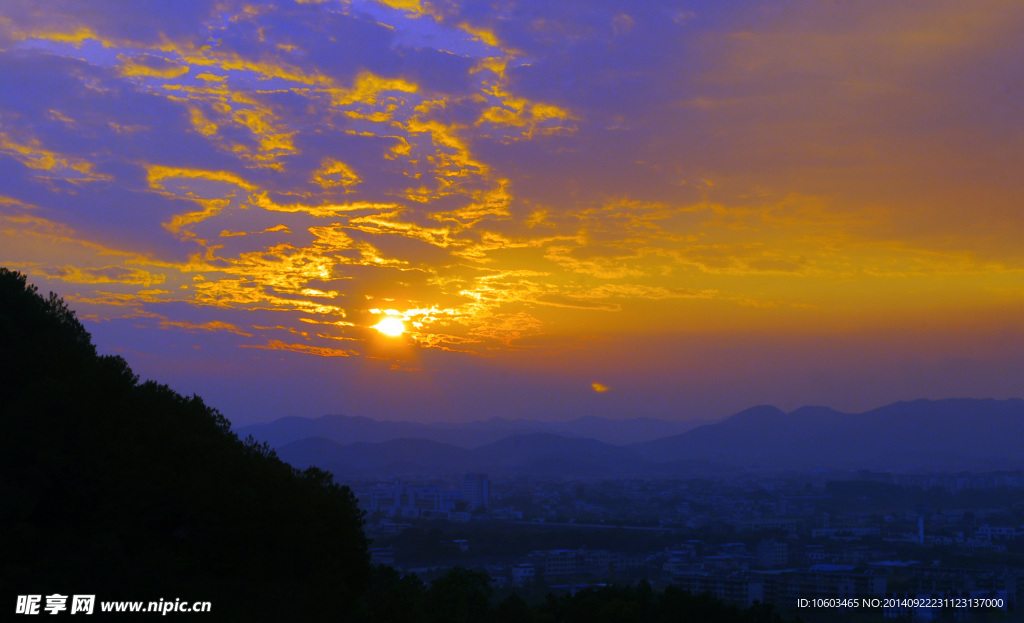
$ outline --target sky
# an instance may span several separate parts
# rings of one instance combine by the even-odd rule
[[[102,353],[123,356],[138,375],[202,397],[237,425],[330,413],[419,421],[466,421],[497,417],[565,420],[585,416],[713,420],[761,403],[789,410],[808,404],[855,412],[914,398],[1024,397],[1024,37],[1024,4],[1014,0],[868,2],[805,0],[581,1],[345,0],[5,1],[0,9],[0,263],[68,301]]]

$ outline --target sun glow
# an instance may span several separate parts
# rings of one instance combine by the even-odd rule
[[[387,316],[375,325],[373,327],[381,333],[391,337],[397,337],[403,334],[406,329],[402,320],[393,316]]]

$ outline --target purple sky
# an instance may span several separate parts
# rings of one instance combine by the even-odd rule
[[[1024,142],[1024,4],[1003,1],[819,2],[421,2],[417,0],[272,2],[9,2],[0,7],[0,264],[61,295],[77,310],[102,352],[121,354],[140,375],[202,396],[238,425],[289,415],[353,414],[387,419],[466,420],[496,416],[565,419],[581,416],[689,418],[721,417],[761,402],[789,409],[812,403],[855,412],[905,398],[1024,396],[1024,208],[1020,183]],[[401,321],[404,334],[392,336],[373,328],[386,318]]]

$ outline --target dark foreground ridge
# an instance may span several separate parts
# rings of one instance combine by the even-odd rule
[[[267,446],[236,438],[227,419],[196,396],[186,398],[153,381],[141,383],[121,357],[99,355],[72,311],[55,294],[43,299],[21,274],[0,269],[0,466],[0,555],[3,607],[9,615],[18,594],[95,594],[100,599],[211,601],[216,621],[258,614],[261,620],[302,620],[320,611],[350,611],[366,590],[370,569],[360,511],[350,490],[333,483],[331,475],[314,468],[299,472],[279,460]]]
[[[19,595],[96,595],[97,600],[210,601],[211,613],[186,616],[211,621],[730,621],[769,622],[781,620],[768,606],[740,609],[672,588],[657,593],[647,584],[586,590],[529,605],[515,595],[492,604],[488,575],[456,568],[427,587],[414,575],[402,576],[394,568],[370,566],[362,515],[350,490],[333,482],[331,474],[314,468],[298,471],[283,462],[265,444],[239,440],[224,417],[196,396],[185,397],[154,381],[140,382],[121,357],[98,355],[88,333],[58,296],[41,297],[21,274],[0,268],[0,582],[3,594],[0,604],[8,618]]]

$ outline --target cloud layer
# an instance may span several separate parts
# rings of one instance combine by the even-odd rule
[[[1021,309],[1024,219],[1018,181],[1024,143],[1021,115],[1024,8],[1003,1],[821,4],[817,2],[433,2],[413,0],[139,3],[128,12],[109,2],[5,2],[0,24],[0,262],[61,293],[127,353],[139,344],[138,334],[160,336],[141,359],[186,358],[165,345],[180,340],[234,354],[240,363],[270,351],[314,361],[387,362],[392,373],[454,375],[465,366],[489,366],[478,393],[510,374],[529,374],[538,361],[614,342],[617,353],[599,367],[587,358],[570,393],[541,392],[561,409],[593,409],[626,395],[679,356],[662,353],[627,369],[618,364],[650,336],[714,343],[716,339],[802,344],[789,373],[817,358],[822,346],[799,336],[863,335],[930,327],[903,346],[920,352],[984,318],[1010,318]],[[745,392],[753,399],[804,402],[811,389],[794,385],[786,389]],[[371,328],[386,316],[402,318],[409,331],[388,339]],[[655,375],[666,403],[680,381]],[[871,394],[867,408],[899,392],[892,386]],[[652,401],[649,412],[671,416],[671,408]],[[461,408],[478,409],[492,402],[480,397]],[[715,381],[724,387],[731,371],[722,366]],[[982,394],[1014,390],[982,383]],[[446,398],[436,415],[459,406]]]

